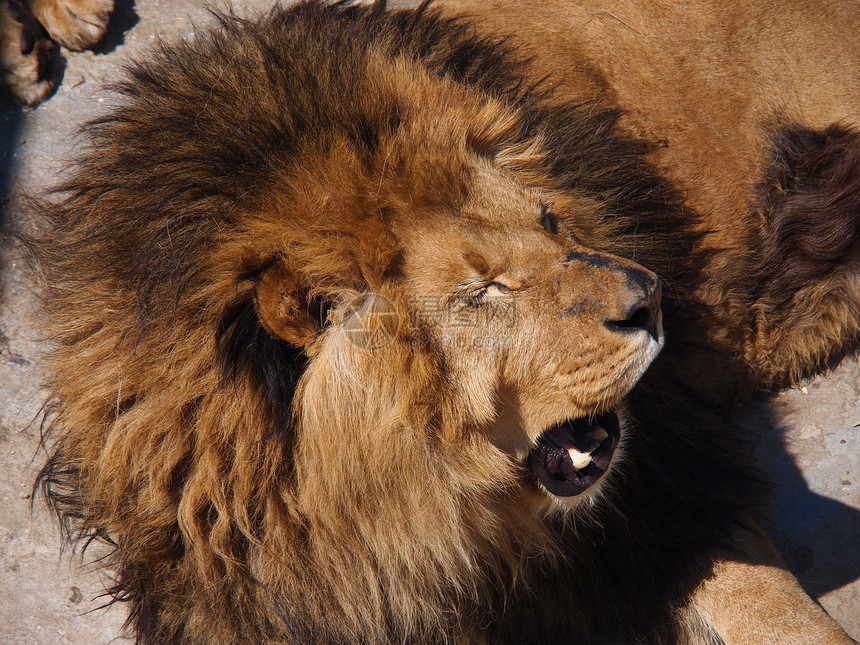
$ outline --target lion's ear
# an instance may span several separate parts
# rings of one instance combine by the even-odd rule
[[[282,264],[277,264],[266,270],[257,286],[256,295],[256,309],[262,325],[269,333],[306,352],[310,351],[321,330],[321,321],[315,319],[311,312],[315,309],[308,300],[307,291],[302,289],[297,276]]]

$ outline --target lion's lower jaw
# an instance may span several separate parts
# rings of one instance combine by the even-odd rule
[[[575,523],[578,519],[582,519],[599,505],[603,499],[611,496],[612,483],[617,466],[615,458],[604,476],[584,492],[575,496],[563,497],[555,495],[538,482],[533,494],[536,499],[536,508],[539,516],[544,518],[561,517]]]

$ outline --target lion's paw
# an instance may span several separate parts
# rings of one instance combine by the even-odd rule
[[[0,89],[17,103],[29,106],[34,105],[45,99],[56,87],[55,61],[57,52],[57,46],[45,36],[29,10],[17,0],[8,0],[0,3]]]
[[[79,51],[93,46],[101,40],[107,29],[111,12],[114,8],[114,0],[34,0],[32,4],[34,14],[55,41],[73,51]]]

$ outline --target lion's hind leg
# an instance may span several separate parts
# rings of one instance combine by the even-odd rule
[[[753,222],[757,229],[750,232],[752,253],[726,269],[736,274],[724,303],[730,320],[746,320],[745,328],[728,330],[728,343],[738,346],[758,385],[767,389],[789,385],[805,375],[821,369],[857,346],[860,330],[860,132],[835,124],[821,132],[798,126],[781,128],[774,137],[769,169],[764,180]]]
[[[710,576],[701,584],[693,595],[685,617],[690,629],[689,643],[722,643],[726,645],[753,645],[764,643],[779,645],[851,645],[855,643],[831,617],[805,593],[797,581],[787,569],[769,540],[762,534],[737,534],[735,553],[715,561]],[[776,625],[779,633],[773,632]]]

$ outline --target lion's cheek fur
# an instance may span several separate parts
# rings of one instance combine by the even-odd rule
[[[539,503],[523,490],[521,467],[471,424],[451,423],[472,405],[440,380],[432,354],[407,349],[396,343],[371,352],[356,346],[337,329],[332,331],[308,369],[296,393],[295,508],[309,530],[305,543],[319,573],[339,589],[334,598],[343,598],[349,610],[349,594],[379,593],[404,612],[402,625],[425,620],[441,607],[452,606],[457,595],[479,602],[498,562],[517,569],[523,553],[550,555],[556,548],[539,518]],[[438,607],[408,605],[435,597]],[[512,507],[510,500],[520,498],[523,503]]]
[[[616,406],[645,372],[663,346],[663,337],[656,341],[646,333],[620,334],[609,330],[601,320],[603,314],[561,318],[556,312],[563,307],[544,307],[542,311],[532,311],[534,298],[523,297],[516,327],[494,331],[508,339],[497,352],[500,372],[498,379],[499,403],[494,425],[506,438],[505,444],[510,451],[513,440],[509,431],[510,426],[521,428],[524,440],[532,444],[549,425],[571,418],[585,417]],[[532,446],[521,444],[514,450],[519,452]],[[547,337],[554,339],[551,345],[542,341]]]

